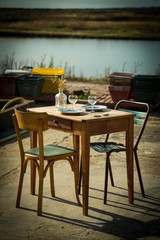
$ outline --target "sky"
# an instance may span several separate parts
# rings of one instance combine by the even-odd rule
[[[160,7],[160,0],[0,0],[0,8],[60,8],[64,9],[71,8],[114,8],[133,7],[152,7],[150,6],[156,7]]]

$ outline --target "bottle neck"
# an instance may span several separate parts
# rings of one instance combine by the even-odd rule
[[[58,88],[59,92],[59,93],[63,93],[63,88]]]

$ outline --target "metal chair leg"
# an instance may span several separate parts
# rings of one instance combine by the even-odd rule
[[[108,177],[109,163],[110,162],[109,155],[110,155],[109,152],[106,156],[106,162],[105,173],[105,177],[104,192],[104,204],[106,204],[107,200],[107,196],[108,182]]]
[[[145,198],[145,194],[143,184],[141,173],[138,159],[137,151],[135,150],[134,149],[135,160],[138,174],[140,185],[143,198],[144,196]]]
[[[113,187],[114,185],[114,183],[112,171],[110,160],[109,161],[109,166],[108,164],[110,174],[111,184]]]

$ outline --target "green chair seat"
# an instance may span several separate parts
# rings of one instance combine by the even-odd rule
[[[94,142],[93,144],[93,141],[90,145],[91,148],[98,152],[104,153],[108,152],[112,150],[115,151],[115,150],[120,151],[124,150],[124,149],[123,145],[118,145],[114,143],[109,142],[111,143],[100,142],[102,143],[98,142]]]
[[[49,144],[51,145],[45,145],[44,148],[44,157],[48,157],[60,155],[73,153],[76,152],[72,149],[67,148],[60,146]],[[34,148],[30,149],[26,151],[25,152],[25,153],[37,156],[39,156],[39,148]]]

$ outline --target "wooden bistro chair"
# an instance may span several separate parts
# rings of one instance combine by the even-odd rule
[[[74,172],[75,188],[76,198],[79,205],[81,205],[78,194],[78,174],[79,176],[78,167],[78,153],[74,150],[64,147],[50,144],[48,145],[44,145],[43,138],[43,131],[48,130],[47,120],[48,122],[48,117],[46,113],[39,113],[23,112],[15,109],[15,114],[13,114],[13,119],[17,136],[19,147],[21,159],[21,166],[19,182],[17,197],[16,203],[16,207],[19,207],[20,203],[22,188],[24,175],[28,161],[32,161],[35,165],[38,171],[39,177],[38,201],[38,208],[37,215],[42,215],[42,208],[43,186],[43,181],[46,175],[48,169],[50,169],[50,176],[51,194],[53,197],[55,196],[53,172],[53,165],[56,161],[61,160],[66,160],[70,163],[72,171]],[[24,151],[24,148],[20,133],[20,129],[32,131],[36,131],[38,135],[38,147],[30,149]]]
[[[115,110],[121,110],[131,112],[135,114],[134,123],[135,124],[140,124],[141,126],[139,133],[136,137],[135,139],[134,148],[134,155],[138,174],[140,186],[141,188],[142,196],[145,197],[145,195],[142,178],[139,164],[137,152],[139,143],[140,141],[146,125],[150,110],[149,105],[145,103],[129,101],[130,100],[121,100],[117,104],[116,103]],[[108,172],[109,170],[111,181],[111,185],[114,186],[114,182],[112,172],[110,160],[110,155],[113,151],[114,152],[126,151],[126,147],[122,144],[121,144],[114,142],[110,142],[108,141],[109,137],[108,133],[104,142],[92,142],[90,145],[91,148],[100,153],[106,153],[106,161],[105,174],[104,195],[104,204],[106,204],[107,198],[108,177]],[[82,170],[82,166],[80,166],[79,188],[79,194],[80,192],[81,180]],[[136,111],[132,109],[142,109],[143,107],[144,112]]]

